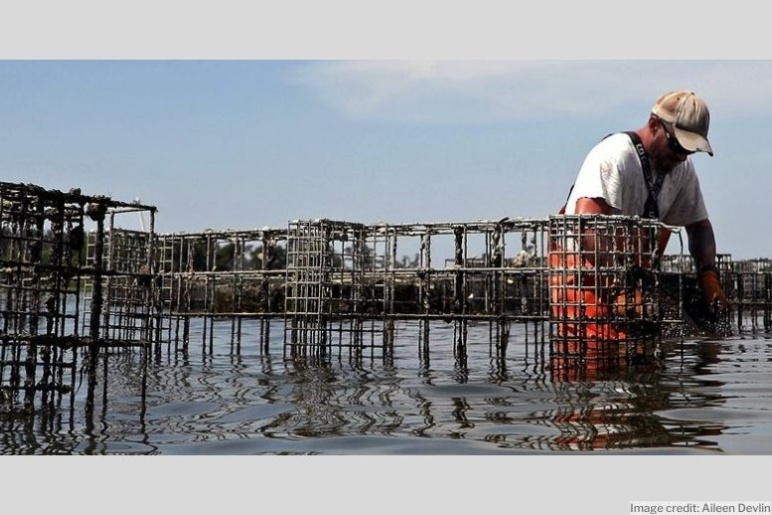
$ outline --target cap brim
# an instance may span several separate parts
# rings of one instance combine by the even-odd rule
[[[705,152],[712,156],[713,156],[712,147],[706,138],[698,134],[674,127],[674,132],[679,143],[687,150],[694,152]]]

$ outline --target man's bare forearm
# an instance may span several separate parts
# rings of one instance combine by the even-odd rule
[[[710,221],[706,219],[686,226],[689,241],[688,245],[689,251],[693,258],[698,271],[706,267],[715,267],[716,247],[715,236]]]

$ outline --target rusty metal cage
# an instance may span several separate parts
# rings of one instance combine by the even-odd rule
[[[252,316],[283,312],[284,267],[286,231],[273,229],[263,229],[251,231],[207,231],[200,233],[163,234],[159,236],[159,269],[162,285],[161,297],[164,308],[172,314],[194,314],[228,316]]]
[[[734,314],[738,330],[756,332],[761,331],[768,332],[772,331],[772,261],[768,257],[731,262],[730,278],[727,282],[731,285],[731,292],[735,306]]]
[[[661,338],[683,337],[696,320],[690,308],[701,295],[692,257],[684,254],[682,229],[635,217],[589,215],[555,216],[545,219],[506,218],[496,221],[401,224],[365,224],[324,219],[291,221],[286,228],[155,234],[155,207],[114,201],[104,196],[84,196],[76,188],[66,193],[25,184],[0,183],[0,412],[20,403],[28,407],[39,394],[46,404],[58,404],[72,389],[77,374],[102,347],[156,349],[159,343],[182,340],[187,344],[191,318],[203,317],[203,337],[211,352],[216,324],[230,323],[232,340],[240,345],[242,320],[255,319],[260,326],[259,345],[267,352],[271,321],[283,326],[284,346],[295,352],[326,352],[332,345],[357,351],[380,348],[387,358],[394,347],[395,325],[407,321],[419,328],[416,340],[419,359],[429,362],[429,346],[450,340],[461,371],[465,363],[468,329],[489,326],[494,358],[505,355],[512,323],[527,323],[541,339],[547,333],[553,370],[591,362],[627,362],[656,354]],[[716,256],[717,271],[732,309],[718,323],[733,323],[739,332],[772,332],[772,268],[769,258],[735,261],[729,253]],[[663,256],[667,233],[677,252]]]
[[[383,223],[368,225],[326,220],[300,221],[291,222],[288,231],[288,247],[286,313],[288,325],[287,341],[291,344],[328,343],[330,330],[357,333],[367,326],[367,331],[383,332],[389,319],[488,320],[547,320],[546,272],[546,220],[506,219],[495,222],[404,224],[392,225]],[[351,341],[352,346],[361,344],[362,339]]]
[[[288,226],[285,310],[287,328],[285,340],[289,344],[327,344],[329,323],[336,320],[344,325],[339,326],[340,332],[349,329],[357,333],[365,309],[364,292],[367,287],[364,280],[365,272],[374,268],[373,256],[365,248],[365,225],[321,219],[323,220],[291,221]]]
[[[204,322],[204,339],[211,343],[215,323],[221,322],[230,323],[233,340],[239,340],[244,319],[267,319],[283,316],[284,310],[286,248],[286,230],[265,227],[258,230],[209,230],[199,233],[179,233],[161,234],[158,238],[159,303],[168,321],[165,339],[188,343],[190,318],[202,318]],[[261,328],[268,327],[261,322]]]
[[[105,266],[102,252],[104,248],[104,219],[108,211],[129,208],[129,204],[117,202],[103,196],[84,196],[78,189],[62,192],[28,184],[0,183],[0,315],[2,319],[2,335],[0,339],[0,391],[3,395],[3,403],[16,404],[23,390],[25,406],[40,392],[45,401],[72,391],[80,346],[104,344],[102,328],[103,303],[102,293],[107,277],[122,274]],[[95,224],[97,228],[93,237],[95,253],[88,253],[88,242],[92,237],[89,227]],[[125,304],[126,298],[121,298],[116,303]],[[155,208],[146,207],[153,213]]]
[[[605,360],[625,360],[654,353],[650,345],[668,324],[681,324],[681,286],[674,289],[675,298],[664,301],[661,286],[662,279],[661,260],[669,229],[655,221],[633,217],[594,215],[556,215],[549,218],[550,329],[553,355],[568,361]],[[669,313],[666,308],[669,303],[674,307]]]
[[[155,207],[140,205],[105,206],[103,211],[94,216],[97,227],[86,235],[86,262],[92,264],[93,270],[84,280],[84,332],[89,331],[94,339],[101,339],[123,344],[149,344],[156,340],[163,321],[157,296],[155,253],[156,244],[154,231],[155,219]],[[124,228],[132,222],[126,219],[143,220],[146,214],[149,218],[149,227],[142,227],[143,221],[138,229]],[[100,318],[98,322],[93,319]]]

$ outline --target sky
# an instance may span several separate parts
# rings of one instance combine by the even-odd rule
[[[362,223],[469,222],[507,217],[544,218],[555,212],[562,204],[587,151],[607,133],[641,127],[658,95],[673,89],[692,89],[705,99],[711,110],[710,138],[716,156],[693,156],[720,250],[740,259],[772,256],[768,241],[758,227],[765,221],[772,180],[768,171],[772,150],[765,142],[772,140],[772,61],[712,60],[332,60],[187,60],[0,60],[0,172],[3,181],[29,183],[65,191],[77,186],[86,195],[107,195],[117,200],[157,206],[156,232],[169,232],[286,227],[289,220],[324,218]]]

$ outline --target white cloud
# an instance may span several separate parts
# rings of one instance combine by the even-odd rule
[[[347,117],[383,121],[402,121],[472,123],[500,120],[600,116],[621,108],[649,106],[659,94],[671,89],[692,89],[704,97],[713,110],[727,116],[764,116],[772,114],[772,61],[523,61],[323,61],[302,64],[294,78],[315,92],[321,100]]]

